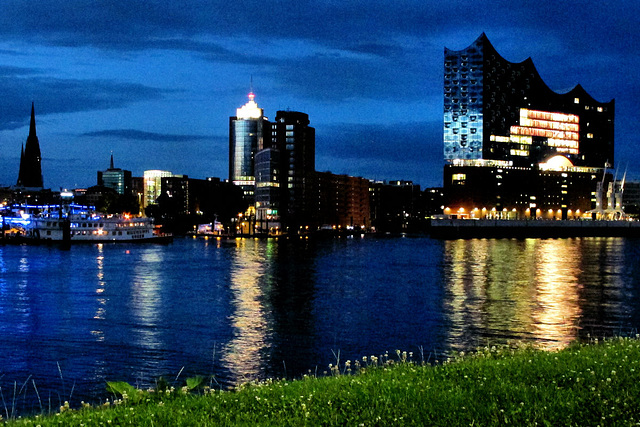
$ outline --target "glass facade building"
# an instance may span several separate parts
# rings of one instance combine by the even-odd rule
[[[98,171],[97,176],[97,185],[114,189],[119,195],[131,194],[132,180],[132,176],[131,171],[114,168],[113,154],[110,161],[110,167],[104,171]]]
[[[246,199],[250,203],[254,203],[255,171],[255,156],[258,151],[264,148],[264,135],[270,128],[268,119],[263,115],[263,111],[254,100],[255,95],[250,93],[248,103],[237,109],[237,116],[230,117],[229,144],[229,180],[242,188]]]

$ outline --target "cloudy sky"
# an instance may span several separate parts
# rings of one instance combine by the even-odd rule
[[[393,1],[335,0],[274,0],[269,2],[200,0],[163,1],[79,0],[1,0],[0,5],[0,185],[14,185],[17,179],[20,147],[27,139],[31,101],[35,104],[45,186],[53,189],[95,185],[96,171],[106,169],[112,151],[117,165],[140,176],[145,169],[164,169],[195,178],[228,177],[228,118],[246,101],[252,79],[257,102],[271,119],[279,109],[305,111],[316,129],[316,169],[376,179],[411,179],[424,187],[441,185],[442,153],[443,49],[464,49],[484,31],[501,56],[515,63],[531,57],[545,82],[557,92],[567,91],[579,83],[599,101],[616,100],[616,165],[640,179],[640,162],[636,161],[638,105],[640,98],[640,3],[636,0],[561,1],[497,0],[397,0]]]

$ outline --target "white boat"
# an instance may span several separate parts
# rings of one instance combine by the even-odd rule
[[[153,219],[128,215],[106,215],[85,211],[60,215],[59,210],[53,209],[45,209],[35,213],[26,213],[22,210],[18,216],[3,217],[4,228],[10,227],[14,232],[12,237],[29,242],[66,242],[81,242],[92,243],[115,242],[161,242],[170,240],[172,236],[162,234],[155,228]]]

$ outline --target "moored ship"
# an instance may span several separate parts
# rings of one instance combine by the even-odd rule
[[[18,206],[13,208],[11,213],[2,215],[3,235],[7,240],[30,243],[64,242],[73,243],[137,242],[163,242],[170,241],[172,237],[162,233],[155,227],[153,219],[125,214],[111,215],[106,215],[94,212],[90,207],[75,205],[70,205],[61,207],[57,205],[45,206]]]

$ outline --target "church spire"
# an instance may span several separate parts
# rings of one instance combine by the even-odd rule
[[[29,134],[27,140],[22,149],[19,174],[17,185],[18,187],[35,188],[43,188],[43,181],[41,165],[41,153],[38,138],[36,132],[35,111],[33,102],[32,101],[31,117],[29,130]]]
[[[36,124],[35,117],[34,102],[32,102],[31,116],[29,133],[29,137],[33,136],[37,138],[36,135]]]

